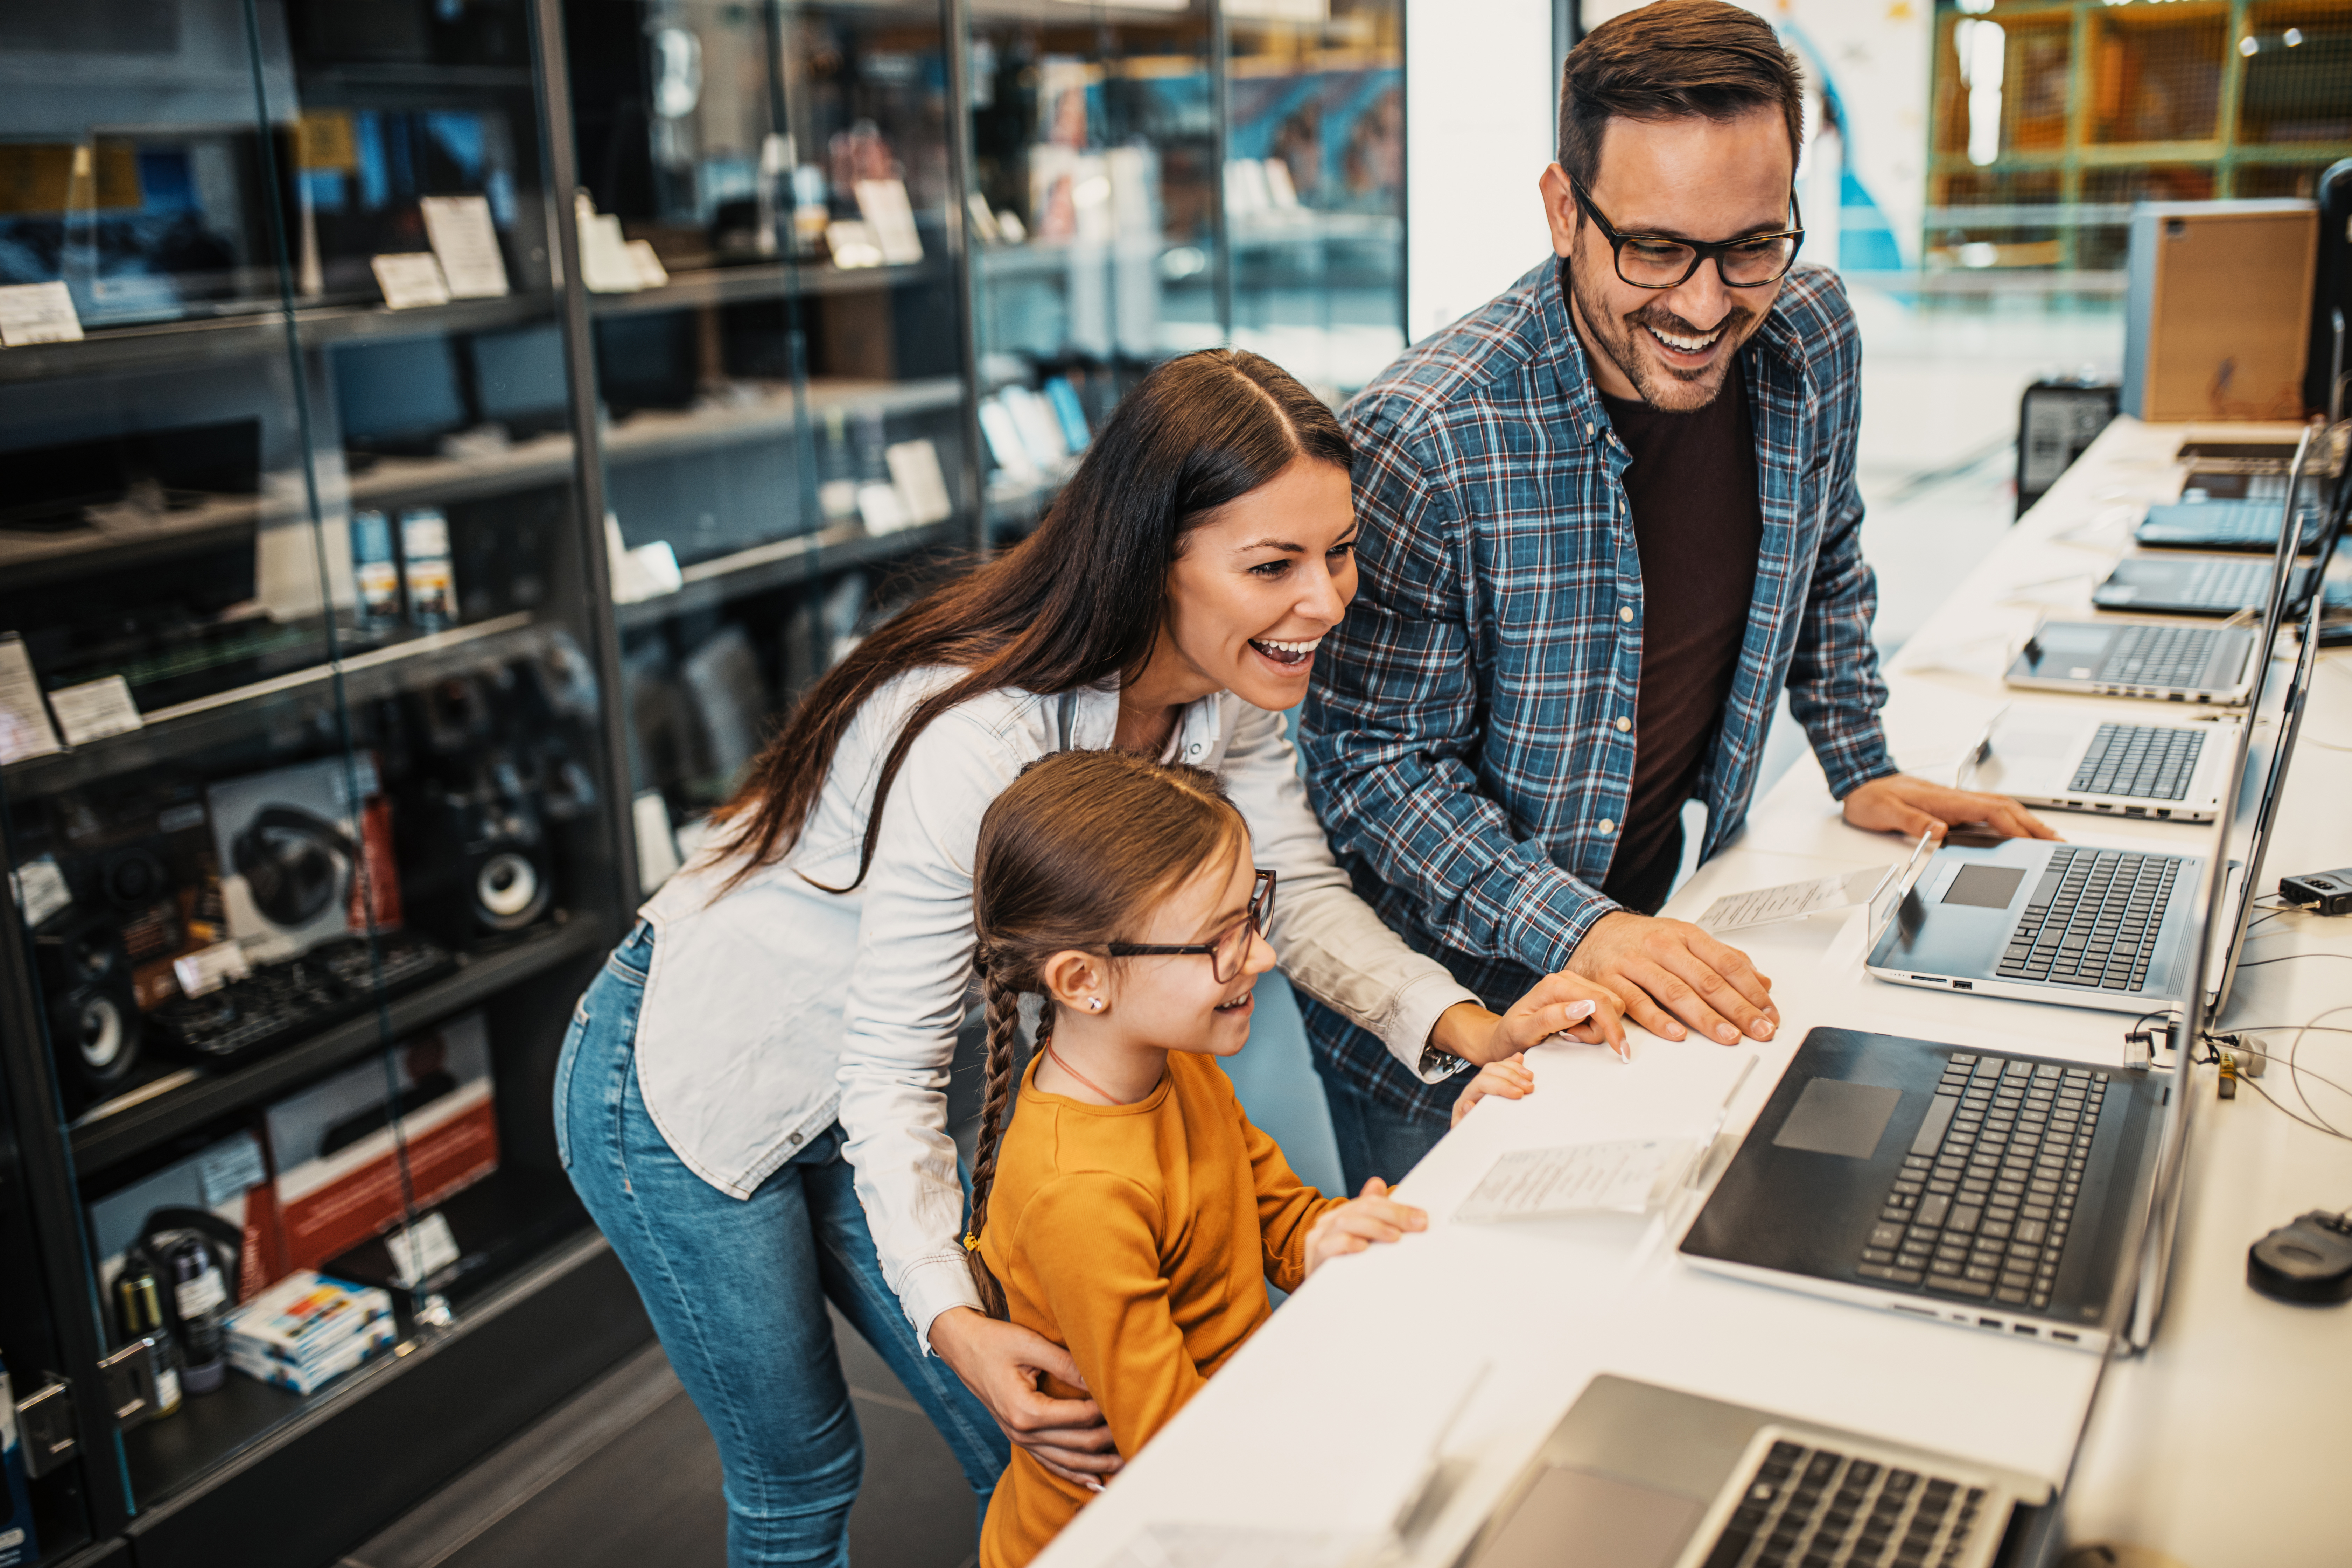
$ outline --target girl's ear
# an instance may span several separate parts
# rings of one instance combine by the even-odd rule
[[[1108,1004],[1108,963],[1097,955],[1076,950],[1067,950],[1052,955],[1040,968],[1039,975],[1048,1000],[1079,1013],[1098,1012]]]

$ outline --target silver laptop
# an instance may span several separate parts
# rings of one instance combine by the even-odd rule
[[[2234,625],[2202,626],[2175,623],[2135,623],[2046,620],[2039,626],[2004,677],[2009,685],[2021,689],[2237,706],[2249,702],[2263,658],[2273,645],[2286,607],[2284,591],[2302,531],[2289,527],[2289,515],[2311,456],[2315,434],[2307,428],[2298,444],[2278,513],[2265,614],[2260,630]],[[2327,558],[2324,555],[2310,580],[2324,576]]]
[[[2031,806],[2158,820],[2212,821],[2221,808],[2238,722],[2233,719],[2167,724],[2134,722],[2051,707],[2005,709],[1991,724],[1966,787],[2011,796]]]
[[[1458,1563],[1460,1568],[1720,1568],[1748,1563],[1939,1564],[1949,1568],[1986,1568],[2019,1511],[2048,1506],[2052,1489],[2020,1473],[1609,1374],[1596,1377],[1516,1480]]]

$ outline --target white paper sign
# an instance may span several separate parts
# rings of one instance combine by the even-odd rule
[[[1597,1211],[1644,1214],[1660,1204],[1687,1173],[1698,1147],[1690,1139],[1650,1139],[1553,1148],[1512,1150],[1502,1154],[1455,1214],[1460,1220],[1481,1221],[1548,1216]]]
[[[669,276],[650,241],[643,239],[627,241],[625,248],[639,287],[647,289],[665,287],[669,281]]]
[[[616,215],[583,215],[580,228],[583,269],[588,289],[593,292],[635,292],[646,286],[637,265],[631,256]]]
[[[70,906],[73,899],[67,879],[53,855],[43,855],[11,873],[12,889],[27,928],[38,925]]]
[[[0,345],[13,348],[49,342],[80,341],[84,336],[69,291],[62,281],[0,286]]]
[[[875,482],[859,485],[856,492],[858,510],[868,532],[876,534],[894,532],[906,528],[911,521],[901,495],[894,485]]]
[[[19,634],[0,635],[0,765],[54,753],[60,748],[26,650]]]
[[[78,746],[142,728],[142,721],[124,677],[116,675],[72,687],[57,689],[48,694],[50,706],[68,743]]]
[[[417,1221],[413,1226],[388,1234],[385,1241],[395,1268],[394,1282],[404,1288],[415,1287],[459,1259],[461,1252],[445,1215],[436,1212]]]
[[[504,298],[510,289],[487,197],[476,195],[457,196],[425,196],[419,201],[432,252],[437,259],[450,299]]]
[[[387,308],[394,310],[446,304],[451,297],[439,263],[432,252],[376,255],[370,262]]]
[[[955,510],[933,443],[925,437],[888,446],[885,452],[886,463],[911,525],[927,526],[948,520]]]
[[[870,229],[883,260],[893,265],[918,263],[923,259],[923,247],[904,182],[898,179],[856,181],[855,192],[860,214]]]
[[[244,947],[233,941],[217,943],[175,959],[173,963],[173,975],[184,995],[196,999],[218,990],[230,982],[246,978],[252,973]]]
[[[1868,868],[1845,873],[1724,896],[1715,900],[1696,922],[1703,929],[1716,931],[1790,920],[1864,901],[1885,873],[1885,868]]]
[[[829,253],[835,267],[844,269],[881,266],[886,258],[870,224],[859,220],[837,220],[827,226],[826,237]]]

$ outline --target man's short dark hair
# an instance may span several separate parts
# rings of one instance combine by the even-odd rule
[[[1724,121],[1759,108],[1779,110],[1785,121],[1794,169],[1802,140],[1802,82],[1799,65],[1761,16],[1723,0],[1657,0],[1602,23],[1570,50],[1564,67],[1559,102],[1558,159],[1568,174],[1589,191],[1595,180],[1606,121],[1614,116],[1649,121],[1696,116]]]

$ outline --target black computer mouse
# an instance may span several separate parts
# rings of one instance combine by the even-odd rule
[[[2352,1218],[2315,1210],[2266,1236],[2250,1247],[2247,1268],[2248,1283],[2257,1291],[2280,1300],[2302,1304],[2332,1304],[2352,1299]]]

